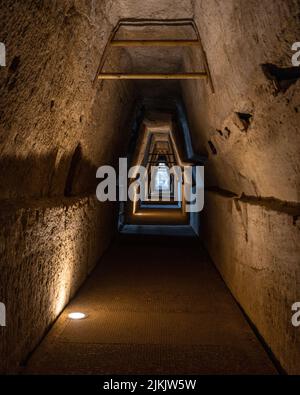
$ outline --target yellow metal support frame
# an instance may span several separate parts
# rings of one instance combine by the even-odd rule
[[[113,29],[106,44],[102,55],[100,61],[94,81],[94,85],[97,80],[102,80],[147,79],[191,80],[200,79],[207,79],[208,82],[213,93],[214,93],[214,89],[207,61],[206,53],[203,48],[198,29],[193,19],[162,20],[150,19],[121,19]],[[148,46],[167,47],[175,47],[179,46],[190,47],[198,47],[201,51],[205,70],[198,72],[172,73],[110,73],[102,72],[106,60],[108,55],[108,51],[110,47],[150,47]],[[134,26],[138,27],[151,26],[191,26],[197,38],[197,39],[188,40],[184,39],[180,40],[168,40],[164,39],[160,40],[119,40],[115,39],[116,34],[122,26]]]

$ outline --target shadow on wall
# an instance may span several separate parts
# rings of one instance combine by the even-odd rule
[[[0,161],[1,170],[0,181],[0,199],[34,198],[38,198],[58,196],[65,196],[67,197],[95,193],[97,184],[96,175],[97,166],[83,156],[81,147],[79,143],[73,153],[68,153],[59,149],[44,155],[38,155],[36,154],[25,157],[3,156]]]
[[[273,64],[267,63],[261,65],[262,70],[267,79],[273,82],[274,87],[275,91],[275,95],[280,92],[285,93],[289,87],[295,83],[300,77],[300,67],[279,67]]]
[[[95,195],[97,181],[95,165],[83,157],[81,146],[77,145],[73,153],[69,154],[57,150],[46,155],[32,155],[28,157],[2,157],[0,164],[3,170],[0,177],[2,208],[0,215],[0,259],[1,265],[0,288],[0,302],[5,303],[7,310],[7,327],[0,327],[0,371],[17,372],[21,365],[43,336],[96,264],[109,244],[117,227],[117,211],[114,203],[99,203]]]

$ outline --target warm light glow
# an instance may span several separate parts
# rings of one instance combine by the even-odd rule
[[[87,315],[81,312],[73,312],[69,314],[68,313],[68,317],[73,320],[77,320],[84,319],[86,316]]]

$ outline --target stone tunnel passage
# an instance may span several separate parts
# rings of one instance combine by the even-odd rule
[[[6,67],[0,67],[0,257],[0,304],[5,307],[5,326],[0,326],[0,371],[6,373],[54,370],[58,366],[77,372],[110,372],[140,369],[148,372],[275,373],[279,370],[291,374],[300,374],[300,329],[292,324],[292,306],[300,300],[300,242],[299,238],[300,136],[299,127],[300,101],[299,68],[291,68],[292,44],[300,38],[299,5],[297,1],[265,0],[238,1],[234,0],[125,0],[37,2],[7,0],[0,7],[0,42],[6,46]],[[168,123],[174,133],[165,132],[152,143],[157,155],[162,148],[170,156],[178,146],[177,161],[200,163],[205,166],[205,203],[199,219],[182,215],[181,206],[175,208],[182,224],[163,224],[166,237],[137,239],[137,235],[118,235],[119,206],[113,202],[100,203],[96,198],[96,170],[103,165],[117,166],[120,157],[125,157],[139,145],[139,128],[146,119],[152,129],[163,123],[158,113],[167,113],[170,99],[182,102],[177,114],[171,111]],[[121,19],[142,20],[154,17],[160,20],[189,20],[196,24],[204,52],[192,43],[197,38],[190,26],[145,26],[139,30],[128,26],[118,32],[117,40],[184,40],[191,44],[179,46],[110,48],[102,72],[107,73],[180,74],[201,73],[201,80],[97,80],[97,69],[113,28]],[[77,323],[66,320],[66,313],[75,307],[84,309],[90,316]],[[150,110],[136,103],[154,102],[157,107]],[[193,235],[194,239],[173,237],[177,233]],[[186,119],[180,126],[176,117],[183,112]],[[190,333],[187,345],[182,339],[184,331]],[[138,224],[130,233],[142,232]],[[241,306],[251,326],[247,322],[237,304]]]

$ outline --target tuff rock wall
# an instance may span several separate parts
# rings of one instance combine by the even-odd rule
[[[7,54],[7,67],[0,69],[0,194],[1,204],[0,301],[6,305],[7,327],[1,327],[0,352],[0,368],[5,371],[14,372],[38,343],[100,258],[114,234],[117,222],[115,206],[102,205],[95,199],[96,179],[96,168],[103,164],[114,164],[126,147],[128,139],[127,125],[134,98],[131,84],[109,82],[93,84],[100,57],[112,26],[106,15],[106,2],[62,1],[36,1],[25,0],[0,2],[0,40],[6,44]],[[109,58],[111,69],[128,65],[128,57],[120,52]]]
[[[206,53],[215,91],[214,95],[209,87],[202,82],[185,84],[183,88],[193,134],[194,145],[199,151],[208,153],[208,160],[205,170],[206,196],[203,220],[202,237],[212,258],[230,289],[282,366],[288,373],[300,373],[300,331],[291,324],[291,305],[300,299],[299,206],[300,174],[300,80],[289,76],[292,55],[291,46],[300,38],[300,1],[228,1],[210,0],[195,2],[195,17]],[[269,73],[264,73],[264,64],[269,64],[268,71],[275,70],[276,82]],[[199,68],[201,64],[193,57],[190,66]]]

